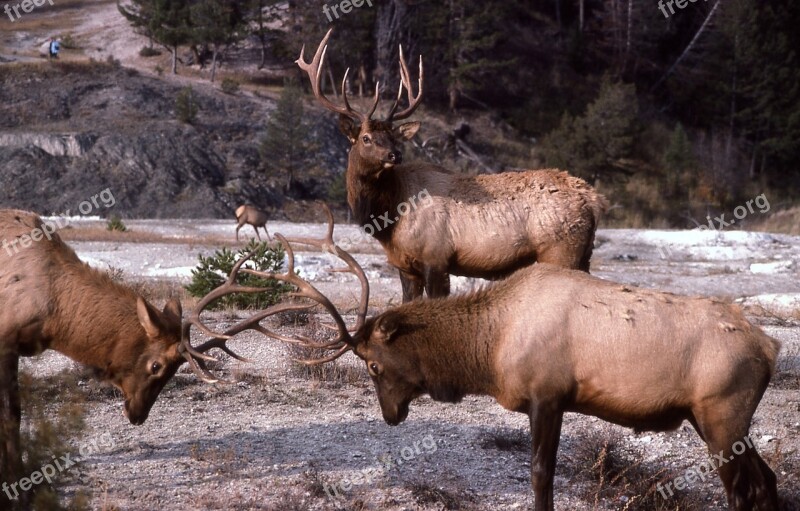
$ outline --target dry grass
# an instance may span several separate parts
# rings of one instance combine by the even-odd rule
[[[435,506],[439,509],[450,511],[451,510],[465,510],[470,509],[471,503],[456,493],[457,492],[434,486],[428,482],[414,481],[406,484],[416,502],[423,506]]]
[[[751,229],[758,231],[796,235],[800,235],[800,206],[799,206],[775,212],[763,219],[758,219],[751,224]]]
[[[582,497],[596,509],[605,507],[610,503],[614,508],[629,511],[679,511],[691,509],[703,509],[704,505],[698,494],[689,490],[677,491],[667,499],[663,498],[656,487],[660,483],[664,485],[680,474],[665,468],[642,462],[635,453],[626,452],[623,446],[623,440],[621,434],[605,431],[591,431],[575,447],[575,452],[569,465],[570,475],[579,478],[588,478],[588,486]]]

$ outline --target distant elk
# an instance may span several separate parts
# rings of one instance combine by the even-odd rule
[[[395,126],[393,122],[409,118],[419,106],[423,95],[424,71],[420,57],[418,94],[414,96],[408,66],[400,48],[400,86],[397,99],[384,120],[372,119],[379,102],[380,84],[376,86],[374,102],[368,114],[358,113],[350,105],[347,94],[347,71],[342,84],[343,105],[336,105],[323,94],[321,83],[330,30],[320,44],[311,64],[304,61],[304,49],[296,63],[308,74],[314,95],[325,108],[339,114],[340,128],[351,144],[346,175],[348,203],[358,222],[371,230],[386,252],[389,263],[400,270],[404,302],[420,296],[424,290],[430,298],[449,295],[449,274],[492,279],[501,278],[522,267],[541,262],[589,271],[595,232],[600,218],[607,208],[607,201],[584,181],[556,169],[473,176],[459,175],[439,166],[422,162],[404,164],[399,142],[412,139],[421,126],[418,121]],[[425,190],[433,199],[421,207],[408,209],[405,201]],[[408,91],[408,108],[398,111],[404,88]]]
[[[406,419],[411,401],[427,393],[436,401],[456,403],[468,395],[492,395],[504,408],[529,415],[532,435],[531,475],[536,511],[553,511],[553,481],[563,414],[570,411],[585,414],[638,430],[670,431],[687,419],[706,443],[712,455],[728,460],[718,468],[731,509],[773,511],[779,509],[775,474],[752,447],[737,450],[736,445],[747,439],[751,420],[775,370],[780,343],[747,321],[739,307],[710,299],[680,296],[616,284],[577,271],[546,264],[533,265],[481,290],[458,296],[403,304],[366,320],[369,285],[363,270],[351,256],[333,243],[333,219],[328,211],[328,235],[321,240],[279,238],[287,251],[288,267],[285,274],[247,271],[260,276],[278,279],[298,287],[296,295],[311,299],[311,306],[320,305],[333,317],[338,335],[324,344],[303,336],[288,337],[259,326],[258,322],[279,311],[303,305],[289,302],[280,309],[262,311],[242,323],[280,340],[331,351],[330,355],[306,363],[328,363],[351,350],[364,361],[373,380],[384,419],[393,426]],[[360,280],[362,289],[355,326],[350,329],[331,301],[295,273],[292,243],[309,244],[337,255]]]
[[[170,299],[161,312],[128,287],[115,282],[104,272],[90,268],[62,241],[52,225],[44,224],[35,213],[17,210],[0,210],[0,305],[0,453],[0,483],[8,483],[9,492],[19,492],[13,486],[23,477],[20,438],[21,407],[18,383],[19,357],[31,357],[50,348],[96,370],[99,377],[120,389],[124,397],[124,414],[134,426],[143,424],[163,387],[185,360],[193,360],[193,370],[200,364],[180,344],[183,328],[188,336],[189,325],[182,325],[180,302]],[[209,349],[217,347],[230,353],[219,340],[213,340],[193,350],[200,358]],[[28,510],[27,492],[20,492],[17,504]],[[7,509],[3,502],[8,494],[0,492],[0,509]]]
[[[260,242],[261,240],[258,229],[259,227],[263,228],[267,235],[268,240],[272,240],[266,226],[268,219],[267,214],[253,206],[247,205],[242,205],[237,208],[235,212],[238,224],[236,228],[236,240],[239,241],[239,230],[246,224],[252,225]]]

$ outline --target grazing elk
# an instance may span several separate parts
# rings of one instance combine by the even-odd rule
[[[778,509],[776,476],[752,447],[738,454],[733,446],[747,436],[751,420],[773,373],[780,344],[747,321],[738,307],[712,300],[639,289],[605,281],[581,272],[542,263],[522,269],[505,279],[466,295],[403,304],[366,320],[369,286],[361,266],[333,242],[333,219],[328,211],[329,231],[325,240],[281,239],[290,260],[286,274],[244,271],[294,284],[301,295],[324,307],[336,322],[337,338],[325,343],[277,334],[257,324],[259,320],[295,304],[284,304],[246,320],[244,325],[280,340],[329,349],[333,354],[307,363],[329,362],[351,350],[364,361],[373,380],[385,422],[394,426],[406,419],[412,400],[426,393],[437,401],[458,402],[467,394],[491,395],[505,408],[530,415],[532,437],[532,483],[537,511],[553,510],[553,479],[563,414],[569,411],[591,415],[638,430],[669,431],[688,419],[713,454],[728,460],[718,468],[731,509],[771,511]],[[332,303],[313,286],[295,275],[292,242],[315,245],[342,258],[361,281],[362,292],[355,329],[350,331]],[[233,330],[219,337],[223,342]],[[233,286],[221,293],[237,291]]]
[[[0,260],[0,482],[15,484],[21,475],[20,421],[21,413],[18,380],[19,357],[31,357],[51,348],[96,370],[99,376],[120,389],[124,397],[124,414],[134,426],[144,423],[159,393],[181,364],[192,357],[180,345],[182,330],[180,302],[172,298],[160,312],[129,288],[115,282],[104,272],[90,268],[60,239],[53,226],[46,224],[34,213],[17,210],[0,210],[0,236],[3,240]],[[193,351],[200,354],[215,346],[231,353],[215,339]],[[29,498],[24,492],[18,497],[22,502]],[[4,496],[0,493],[0,508],[4,509]]]
[[[420,57],[418,94],[414,96],[408,66],[400,48],[400,87],[397,99],[385,120],[372,119],[379,102],[379,85],[370,111],[366,114],[355,111],[350,104],[346,92],[347,72],[342,85],[343,106],[335,104],[324,95],[320,85],[330,30],[321,43],[311,63],[304,62],[304,48],[296,63],[308,74],[315,97],[328,109],[339,114],[341,129],[351,143],[346,175],[348,203],[359,223],[370,228],[385,250],[390,263],[400,270],[404,302],[420,296],[424,289],[430,297],[448,296],[449,292],[449,274],[495,279],[538,261],[581,270],[588,272],[596,227],[607,206],[606,200],[584,181],[556,169],[473,176],[458,175],[436,165],[424,163],[404,163],[398,143],[413,138],[421,125],[417,121],[395,126],[393,122],[409,118],[420,104],[423,93],[424,72]],[[434,199],[422,207],[409,211],[404,201],[424,190]],[[408,108],[398,111],[404,88],[408,91]]]
[[[236,228],[236,240],[239,241],[239,230],[246,224],[252,225],[260,242],[261,240],[258,228],[262,227],[267,234],[268,242],[271,238],[266,226],[268,218],[267,214],[260,210],[250,205],[242,205],[237,208],[235,212],[238,224]]]

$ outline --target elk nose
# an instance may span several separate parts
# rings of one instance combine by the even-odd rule
[[[403,159],[402,153],[398,151],[393,151],[389,153],[389,161],[394,164],[401,164]]]

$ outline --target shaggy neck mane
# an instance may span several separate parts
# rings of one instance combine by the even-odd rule
[[[56,288],[53,314],[48,330],[49,335],[53,342],[51,348],[77,361],[103,371],[109,367],[114,357],[114,351],[124,345],[120,341],[122,335],[131,336],[144,330],[137,318],[136,307],[137,295],[130,289],[113,281],[106,273],[91,268],[77,260],[63,263],[63,272],[53,284]],[[116,328],[108,328],[112,324]]]
[[[491,290],[486,289],[468,296],[445,299],[425,300],[425,310],[421,309],[418,302],[411,302],[408,307],[402,307],[397,311],[404,313],[404,323],[412,325],[415,333],[404,338],[402,343],[409,343],[409,348],[414,349],[425,379],[426,389],[433,399],[440,401],[455,402],[469,394],[495,396],[497,392],[493,363],[500,326],[490,312],[490,308],[484,302],[488,300]]]
[[[380,241],[388,241],[391,237],[394,225],[383,226],[385,222],[378,217],[388,214],[392,221],[397,215],[397,206],[408,199],[408,193],[402,181],[398,176],[402,171],[399,165],[391,169],[371,168],[358,156],[357,152],[351,149],[349,156],[349,162],[346,179],[349,205],[358,223],[363,226],[368,225],[375,227],[373,220],[377,221],[381,229],[374,229],[374,237]]]

